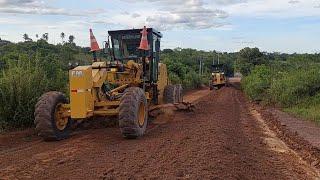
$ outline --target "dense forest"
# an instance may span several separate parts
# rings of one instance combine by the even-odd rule
[[[268,104],[273,103],[285,108],[289,111],[295,112],[302,115],[307,114],[313,119],[319,119],[320,115],[316,113],[310,116],[315,109],[320,107],[320,76],[319,72],[320,54],[295,54],[267,53],[261,52],[256,48],[245,48],[239,52],[233,53],[210,51],[201,51],[193,49],[185,49],[177,48],[175,49],[163,49],[161,53],[161,61],[167,64],[170,79],[172,83],[182,83],[185,89],[190,89],[199,87],[208,84],[210,74],[211,64],[219,62],[225,65],[225,70],[228,76],[233,76],[233,72],[240,72],[244,75],[243,84],[243,88],[250,99]],[[35,42],[24,36],[25,42],[15,43],[0,40],[0,131],[28,127],[33,125],[33,116],[34,106],[38,99],[45,91],[55,90],[68,93],[68,70],[70,65],[82,65],[91,63],[91,56],[89,52],[89,48],[83,48],[78,46],[73,42],[74,38],[73,36],[66,42],[56,45],[49,44],[45,36]],[[200,72],[200,64],[202,64],[202,68]]]

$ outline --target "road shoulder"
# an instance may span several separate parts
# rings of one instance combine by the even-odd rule
[[[262,116],[271,130],[277,133],[277,136],[283,141],[292,149],[298,153],[302,158],[312,166],[320,170],[320,127],[315,124],[315,123],[301,119],[300,119],[274,108],[264,107],[255,104],[254,107]]]

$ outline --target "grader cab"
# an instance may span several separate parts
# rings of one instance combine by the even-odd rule
[[[122,134],[125,138],[137,138],[145,133],[148,122],[148,110],[153,106],[166,103],[177,103],[182,102],[182,85],[170,85],[169,83],[166,65],[160,62],[160,41],[163,35],[154,29],[150,28],[143,29],[137,29],[113,31],[109,31],[109,36],[105,52],[108,52],[112,58],[107,61],[97,61],[95,54],[93,64],[88,66],[79,66],[69,71],[69,82],[70,96],[68,99],[62,92],[48,92],[41,96],[35,108],[35,126],[39,136],[46,140],[60,140],[68,137],[71,129],[71,124],[75,121],[89,120],[93,117],[103,117],[118,116],[120,129]],[[99,47],[92,33],[92,47],[93,55]]]

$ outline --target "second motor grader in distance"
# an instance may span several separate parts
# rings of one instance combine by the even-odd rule
[[[212,65],[211,70],[212,68],[211,80],[210,78],[209,84],[210,90],[217,89],[218,89],[224,86],[227,86],[228,81],[226,75],[225,76],[224,65],[222,64],[215,64],[217,65]]]
[[[48,92],[41,96],[35,108],[35,122],[36,130],[40,136],[46,140],[60,140],[68,137],[70,132],[72,122],[92,119],[92,117],[102,116],[103,117],[118,116],[120,129],[122,134],[125,138],[137,138],[145,133],[148,121],[148,110],[150,106],[166,103],[177,103],[182,101],[182,89],[181,85],[170,85],[168,79],[167,69],[166,65],[160,62],[160,41],[163,35],[154,29],[150,28],[136,29],[113,31],[109,31],[109,36],[107,45],[111,44],[111,47],[106,46],[106,50],[110,52],[112,59],[105,62],[93,62],[92,65],[76,67],[69,72],[70,96],[68,99],[62,92]],[[91,46],[94,52],[99,49],[91,30]]]

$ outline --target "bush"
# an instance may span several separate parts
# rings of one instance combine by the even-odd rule
[[[175,73],[170,73],[169,76],[170,82],[173,84],[181,84],[182,82],[178,75],[174,74]]]
[[[275,79],[272,84],[270,90],[269,90],[272,97],[271,101],[275,103],[279,104],[285,107],[287,107],[298,104],[304,101],[305,98],[311,97],[315,95],[320,89],[320,74],[319,67],[313,67],[304,69],[297,70],[293,70],[285,73],[281,79]]]
[[[183,81],[184,88],[189,89],[196,88],[200,87],[202,83],[201,76],[197,73],[194,71],[190,71],[185,75],[185,79]]]
[[[82,49],[78,47],[66,45],[53,45],[41,40],[36,42],[14,43],[3,46],[0,46],[0,71],[1,69],[0,78],[0,130],[14,128],[18,128],[29,127],[33,125],[33,118],[34,106],[39,96],[41,96],[44,92],[53,90],[65,92],[68,92],[68,88],[67,84],[68,80],[68,62],[73,63],[77,62],[81,64],[89,63],[87,54],[83,53]]]
[[[10,63],[8,69],[3,71],[0,80],[0,129],[8,128],[25,127],[31,126],[33,123],[33,113],[35,104],[38,98],[43,92],[47,90],[50,83],[46,76],[46,73],[40,68],[38,64],[35,64],[30,61],[26,60],[19,60],[19,63]]]
[[[245,77],[242,81],[242,88],[247,95],[248,95],[250,99],[257,101],[260,101],[265,99],[267,95],[267,91],[270,87],[271,81],[271,72],[270,68],[264,65],[260,65],[262,66],[257,66],[255,67],[250,75]]]

